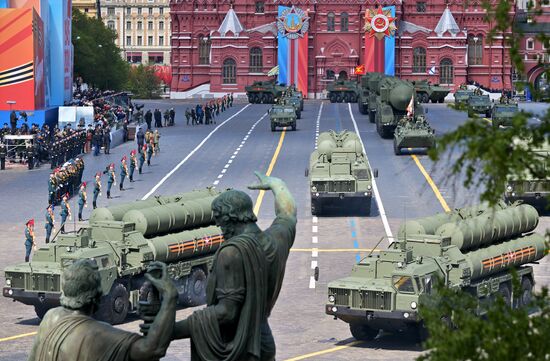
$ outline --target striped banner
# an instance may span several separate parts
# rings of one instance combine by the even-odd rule
[[[390,6],[375,10],[367,10],[365,17],[365,47],[364,62],[367,72],[381,72],[387,75],[395,75],[395,20],[395,6]]]
[[[278,6],[278,17],[277,21],[279,30],[278,35],[278,64],[279,70],[278,81],[287,85],[295,85],[306,97],[308,89],[308,46],[307,27],[309,26],[308,19],[303,17],[305,13],[300,9],[283,6]],[[288,27],[296,31],[290,34],[297,34],[302,30],[301,36],[293,36],[286,32],[284,23],[288,25]]]

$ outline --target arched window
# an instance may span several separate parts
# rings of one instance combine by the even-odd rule
[[[205,65],[210,64],[210,53],[211,41],[209,36],[207,36],[199,35],[198,40],[199,38],[199,64]]]
[[[112,30],[116,29],[115,28],[115,22],[111,20],[109,20],[107,24],[107,27]]]
[[[426,71],[426,49],[422,47],[417,47],[413,49],[413,73],[425,73]]]
[[[349,19],[348,13],[345,12],[341,14],[341,20],[340,24],[341,28],[341,32],[346,32],[348,31]]]
[[[232,58],[228,58],[224,60],[223,65],[222,73],[223,79],[223,84],[236,84],[236,62]]]
[[[441,60],[440,65],[440,83],[443,84],[453,84],[454,80],[453,67],[453,63],[450,59],[446,58]]]
[[[329,12],[327,16],[327,31],[334,31],[335,29],[335,15],[333,12]]]
[[[250,72],[253,73],[261,73],[262,71],[263,64],[262,55],[262,49],[258,47],[255,47],[250,49],[249,58]]]
[[[326,79],[335,79],[335,73],[334,71],[329,69],[329,70],[326,71]]]
[[[477,35],[468,35],[468,65],[481,65],[482,63],[483,40],[483,36],[481,34]]]
[[[338,79],[341,80],[347,80],[348,78],[347,72],[343,70],[339,72],[339,74]]]

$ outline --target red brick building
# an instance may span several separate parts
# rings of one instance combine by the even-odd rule
[[[272,1],[250,0],[172,0],[171,5],[172,29],[172,98],[188,97],[199,89],[210,93],[244,92],[244,86],[256,80],[265,80],[270,69],[277,65],[277,30],[275,22],[278,5],[294,5],[308,11],[310,24],[309,31],[308,85],[310,98],[322,96],[327,83],[338,77],[353,77],[354,67],[362,63],[364,51],[364,14],[366,10],[381,6],[395,5],[398,22],[396,36],[395,75],[408,79],[428,78],[431,82],[444,84],[454,88],[465,82],[474,81],[492,89],[512,88],[512,70],[507,49],[501,35],[491,44],[486,40],[491,24],[484,22],[484,11],[479,0],[470,1],[446,0],[421,0],[406,2],[395,0],[383,0],[379,2],[368,0],[280,0]]]

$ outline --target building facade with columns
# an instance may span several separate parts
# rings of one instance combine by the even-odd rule
[[[101,0],[100,6],[101,10],[101,18],[106,26],[117,32],[116,44],[121,50],[121,56],[129,62],[135,64],[170,64],[170,54],[171,50],[170,41],[171,31],[170,0]]]
[[[281,0],[269,1],[247,0],[172,0],[171,5],[172,29],[172,80],[171,89],[173,97],[183,97],[198,86],[208,86],[211,93],[244,92],[244,87],[256,80],[265,80],[267,72],[277,64],[277,25],[278,5],[295,6],[307,11],[309,18],[308,87],[310,97],[321,95],[329,82],[338,77],[353,77],[354,67],[363,63],[365,38],[364,17],[365,11],[380,6],[395,6],[398,29],[395,36],[395,75],[408,79],[425,79],[454,88],[465,82],[475,82],[491,89],[510,89],[512,85],[512,69],[504,33],[491,43],[486,39],[492,24],[484,22],[485,13],[481,1],[466,2],[455,0],[422,0],[407,2],[396,0],[373,1],[369,0]]]

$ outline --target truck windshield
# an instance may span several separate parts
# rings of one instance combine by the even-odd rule
[[[495,110],[495,115],[512,117],[513,116],[516,114],[517,110],[516,108],[506,107],[495,107],[494,112]]]
[[[415,291],[414,289],[412,277],[408,276],[401,276],[397,275],[392,277],[392,282],[396,290],[401,293],[414,293]]]

